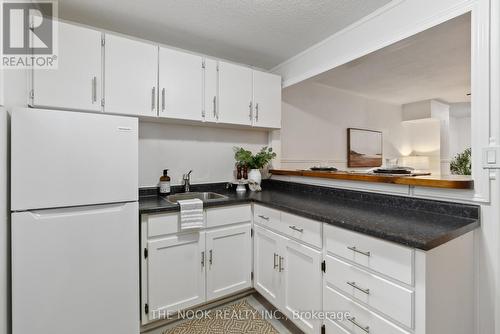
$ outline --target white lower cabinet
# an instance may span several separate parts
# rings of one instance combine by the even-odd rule
[[[338,312],[344,311],[350,313],[343,320],[339,321],[342,325],[352,333],[358,334],[408,334],[408,332],[401,329],[365,307],[344,296],[327,284],[324,291],[324,309],[329,311]]]
[[[297,324],[297,326],[307,333],[320,333],[322,321],[312,319],[313,312],[321,311],[322,307],[321,299],[322,293],[321,252],[292,240],[288,239],[283,249],[284,263],[280,266],[284,277],[282,303],[282,307],[285,314]]]
[[[148,320],[154,320],[161,316],[160,312],[166,311],[173,312],[187,308],[202,303],[206,300],[205,295],[205,269],[204,265],[205,239],[205,232],[195,232],[197,233],[181,234],[155,240],[148,241],[147,246],[148,253],[147,257],[148,267],[147,272],[148,276]]]
[[[255,225],[254,254],[255,289],[290,319],[302,330],[306,333],[320,333],[322,323],[318,320],[309,320],[313,312],[321,311],[321,296],[322,292],[321,283],[321,252],[263,228]]]
[[[266,229],[255,226],[254,245],[254,286],[257,291],[276,307],[279,308],[280,304],[280,296],[283,276],[280,271],[279,266],[279,256],[280,246],[285,238]]]
[[[299,328],[306,333],[349,334],[473,334],[474,314],[474,280],[473,233],[466,234],[429,251],[422,251],[284,212],[256,204],[254,208],[254,253],[255,289],[293,322]],[[324,319],[310,320],[314,311],[319,311]]]
[[[252,283],[251,276],[252,270],[251,253],[252,249],[251,236],[251,224],[245,224],[236,226],[224,227],[206,232],[206,275],[207,299],[215,299],[251,287]]]
[[[254,233],[252,240],[252,210],[249,204],[205,209],[206,228],[191,232],[181,232],[178,213],[161,213],[141,216],[141,244],[144,254],[141,264],[142,286],[142,325],[147,324],[170,313],[222,298],[252,287],[292,321],[299,329],[308,334],[469,334],[474,332],[474,238],[472,232],[459,237],[429,251],[422,251],[255,204],[253,209]]]
[[[145,325],[153,321],[165,319],[168,315],[175,316],[176,312],[212,301],[252,287],[252,245],[251,222],[251,206],[248,204],[217,208],[206,209],[206,228],[187,232],[181,230],[179,214],[175,212],[141,215],[141,247],[142,251],[141,278],[142,324]]]

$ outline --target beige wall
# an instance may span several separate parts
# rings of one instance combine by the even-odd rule
[[[348,92],[312,82],[306,82],[283,89],[283,103],[281,139],[282,155],[281,168],[305,168],[320,164],[324,165],[328,164],[343,168],[347,168],[347,128],[352,127],[363,128],[382,131],[384,142],[383,152],[384,158],[396,158],[411,153],[411,143],[405,132],[406,130],[402,124],[401,106],[381,102],[358,96]]]
[[[181,184],[182,174],[192,169],[193,171],[191,179],[193,183],[224,182],[232,181],[235,161],[233,147],[242,146],[255,152],[264,146],[268,145],[268,133],[264,131],[236,129],[213,128],[204,126],[191,126],[168,124],[139,122],[139,183],[140,187],[151,186],[156,186],[163,169],[169,169],[173,184]]]

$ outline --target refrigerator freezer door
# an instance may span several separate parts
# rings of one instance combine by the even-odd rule
[[[39,333],[64,334],[111,334],[139,334],[139,266],[138,203],[130,203],[12,213],[12,314],[13,334]]]
[[[11,123],[12,132],[11,143],[12,211],[124,202],[138,200],[138,119],[111,115],[34,109],[18,109],[13,112]]]

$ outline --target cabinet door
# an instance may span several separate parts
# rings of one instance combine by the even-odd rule
[[[222,228],[210,231],[206,233],[207,274],[207,300],[215,299],[238,291],[247,288],[251,287],[251,273],[252,269],[251,256],[251,245],[250,224]]]
[[[101,32],[65,23],[59,22],[58,53],[58,69],[39,69],[33,70],[32,84],[33,94],[31,105],[37,107],[48,107],[66,109],[96,111],[101,111],[101,90],[102,86],[101,73],[102,68],[101,45]]]
[[[283,276],[279,270],[279,246],[284,238],[268,230],[255,226],[254,243],[254,285],[255,289],[277,308],[280,308],[280,298],[281,280]]]
[[[321,327],[321,322],[317,320],[312,320],[307,316],[302,316],[298,317],[293,315],[306,311],[321,311],[322,305],[322,286],[321,263],[321,252],[292,240],[287,239],[281,248],[280,255],[284,258],[284,262],[281,266],[282,273],[284,277],[282,289],[283,291],[281,310],[301,328],[306,333],[320,333]]]
[[[159,52],[159,67],[160,111],[159,116],[169,118],[189,120],[202,120],[203,98],[203,61],[202,57],[195,55],[171,49],[160,47]]]
[[[150,320],[154,320],[163,312],[173,312],[205,302],[205,232],[198,233],[182,234],[156,240],[149,240],[147,244],[148,252],[148,294],[149,316]]]
[[[249,68],[224,62],[219,62],[219,122],[230,124],[252,125],[252,70]]]
[[[154,45],[141,42],[113,35],[106,34],[105,47],[105,102],[104,111],[110,113],[151,116],[157,116],[157,89],[158,47]]]
[[[257,71],[253,70],[254,116],[254,126],[273,128],[281,128],[281,77],[276,75],[260,71]]]
[[[205,59],[204,80],[204,120],[211,122],[218,122],[218,102],[217,98],[218,94],[218,65],[217,61],[212,59],[207,58]]]

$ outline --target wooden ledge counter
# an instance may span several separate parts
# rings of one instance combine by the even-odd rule
[[[274,175],[296,176],[345,180],[371,182],[418,186],[452,189],[473,189],[474,183],[470,176],[449,175],[447,176],[435,176],[431,175],[425,176],[386,175],[380,174],[339,171],[334,172],[324,171],[298,170],[289,170],[271,169],[269,172]]]

